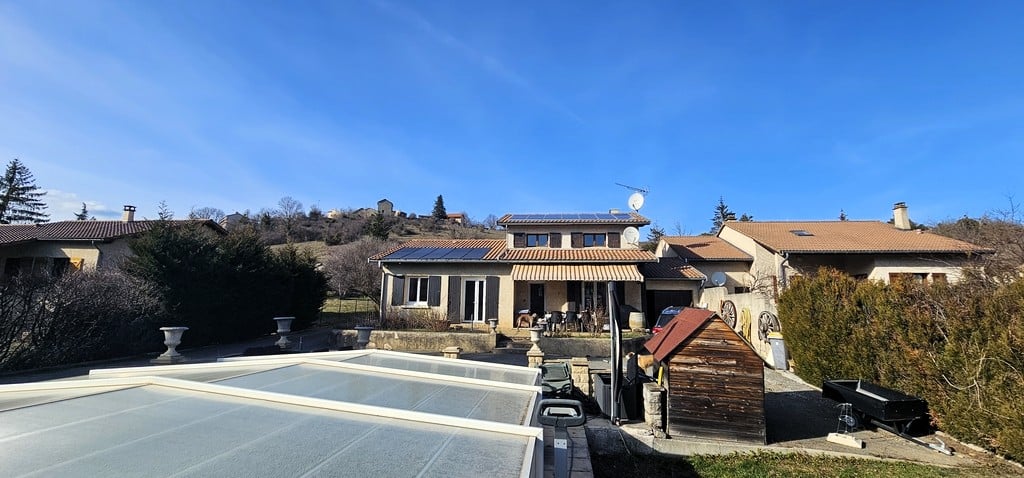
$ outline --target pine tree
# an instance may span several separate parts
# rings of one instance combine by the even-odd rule
[[[45,211],[47,206],[41,199],[46,193],[42,191],[35,185],[33,176],[30,170],[16,158],[9,163],[3,177],[0,180],[0,224],[23,223],[39,223],[46,222],[49,217]]]
[[[82,206],[82,207],[80,212],[75,214],[75,220],[81,221],[85,221],[89,218],[88,211],[85,203],[83,201]]]
[[[724,223],[729,220],[735,220],[736,216],[734,212],[732,212],[724,202],[724,199],[720,196],[719,202],[715,209],[714,215],[712,219],[713,223],[713,227],[710,232],[715,235],[721,228]]]
[[[440,221],[447,220],[447,213],[444,204],[443,196],[439,195],[436,199],[432,214],[432,217],[436,220]]]
[[[377,212],[368,223],[366,227],[366,234],[369,236],[382,241],[386,241],[389,237],[391,227],[385,219],[384,215],[379,212]]]

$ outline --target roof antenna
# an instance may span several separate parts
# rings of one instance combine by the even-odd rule
[[[643,205],[646,194],[650,191],[646,188],[639,188],[619,183],[614,183],[617,185],[634,191],[628,199],[628,205],[634,212],[638,212]]]

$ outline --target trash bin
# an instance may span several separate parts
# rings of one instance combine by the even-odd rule
[[[780,370],[788,370],[787,352],[785,346],[782,334],[778,332],[770,332],[768,336],[772,357],[775,369]]]
[[[602,414],[607,417],[611,417],[611,408],[612,404],[611,393],[611,372],[598,372],[592,374],[592,379],[594,386],[593,392]],[[624,404],[621,400],[619,403],[619,410],[618,417],[623,418],[626,416]]]

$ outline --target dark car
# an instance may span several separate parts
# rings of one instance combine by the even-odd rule
[[[670,321],[684,309],[684,306],[672,306],[664,308],[656,321],[651,331],[655,334],[659,333],[663,328],[667,326]]]

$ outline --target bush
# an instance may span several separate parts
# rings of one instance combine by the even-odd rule
[[[273,332],[277,328],[271,318],[277,316],[296,316],[293,327],[297,330],[309,325],[315,317],[326,293],[326,279],[316,268],[316,259],[307,253],[301,253],[291,247],[286,247],[275,253],[264,245],[254,230],[246,228],[221,236],[202,226],[172,226],[168,224],[158,226],[131,243],[134,256],[126,261],[123,268],[131,274],[156,284],[166,314],[162,317],[163,325],[186,326],[191,328],[182,341],[188,346],[231,342],[255,337]]]
[[[10,278],[0,286],[0,370],[13,370],[56,365],[121,356],[126,356],[159,349],[163,338],[157,329],[157,318],[160,311],[155,292],[149,284],[114,270],[75,272],[53,277],[46,275],[26,275]]]
[[[779,298],[779,315],[799,376],[814,384],[830,378],[862,378],[927,399],[935,424],[956,436],[1018,459],[1024,457],[1024,404],[1018,399],[1024,392],[1024,306],[1024,278],[1004,284],[969,276],[959,284],[920,284],[902,280],[889,285],[870,281],[858,282],[839,272],[822,268],[815,277],[797,278]]]

